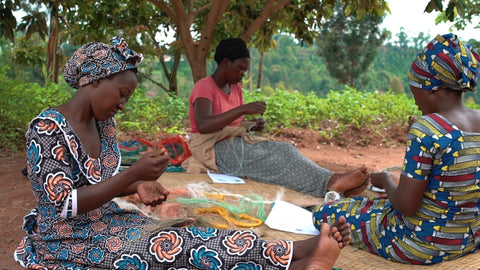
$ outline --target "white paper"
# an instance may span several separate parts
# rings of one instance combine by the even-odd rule
[[[370,186],[370,190],[375,192],[384,193],[386,192],[385,189],[381,189],[376,187],[372,185]]]
[[[245,181],[241,178],[234,176],[223,174],[212,173],[208,170],[207,169],[207,173],[214,183],[233,184],[245,184]]]
[[[315,228],[313,224],[312,213],[305,209],[290,203],[280,200],[276,200],[274,205],[269,214],[265,222],[268,227],[279,230],[301,234],[318,235],[319,231]]]

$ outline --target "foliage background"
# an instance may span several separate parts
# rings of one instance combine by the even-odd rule
[[[431,37],[421,35],[411,39],[404,35],[389,39],[380,49],[368,71],[358,79],[353,87],[338,84],[328,73],[322,59],[317,55],[318,49],[315,45],[309,46],[300,43],[289,35],[277,35],[274,39],[277,48],[264,54],[263,85],[258,89],[254,87],[257,78],[259,53],[255,48],[251,50],[251,64],[249,74],[244,81],[244,93],[246,102],[264,99],[267,103],[267,110],[263,116],[268,124],[264,135],[273,134],[284,128],[306,128],[315,130],[327,138],[341,136],[343,131],[348,128],[372,128],[378,133],[382,133],[387,127],[407,125],[409,116],[420,114],[408,89],[407,73],[419,45]],[[10,58],[14,55],[18,57],[18,48],[8,51],[10,45],[0,39],[0,59],[5,60],[0,62],[0,116],[1,148],[10,151],[23,151],[24,135],[29,121],[43,109],[65,102],[74,93],[63,81],[57,84],[50,83],[46,80],[45,67],[39,62],[26,60],[24,65]],[[190,69],[187,62],[182,60],[178,70],[179,96],[170,96],[150,81],[139,77],[139,87],[129,101],[125,110],[116,116],[120,131],[128,132],[139,131],[147,134],[170,133],[188,133],[188,96],[193,85]],[[160,70],[159,63],[152,59],[146,59],[141,68],[151,68],[151,76],[161,81],[166,79]],[[465,96],[468,107],[477,108],[478,94],[474,93]],[[217,64],[208,60],[207,68],[210,75]]]

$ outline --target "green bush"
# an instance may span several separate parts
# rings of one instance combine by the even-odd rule
[[[45,87],[35,83],[24,83],[7,79],[6,74],[9,68],[7,65],[0,69],[0,94],[2,97],[0,100],[0,131],[2,135],[0,139],[0,144],[4,147],[13,151],[23,150],[25,139],[24,135],[27,129],[30,120],[46,108],[60,104],[68,100],[71,96],[72,92],[66,84],[62,85],[50,84]]]
[[[244,90],[245,102],[252,102],[258,100],[265,100],[267,103],[267,109],[263,116],[268,123],[267,130],[272,131],[279,128],[291,128],[293,127],[318,129],[322,123],[328,121],[333,122],[339,127],[331,132],[338,132],[344,130],[346,126],[354,126],[358,128],[367,127],[371,127],[375,129],[379,129],[395,125],[406,125],[409,116],[420,114],[413,99],[404,94],[369,92],[365,93],[352,88],[346,88],[345,90],[339,91],[330,91],[327,96],[323,98],[319,97],[312,93],[304,95],[295,91],[290,91],[278,89],[271,95],[267,97],[261,90],[256,90],[252,92]],[[336,135],[335,134],[324,134],[327,136]]]
[[[368,127],[379,130],[386,127],[406,124],[409,116],[419,114],[413,99],[404,94],[369,92],[361,92],[353,88],[347,88],[341,91],[330,91],[326,97],[319,97],[312,93],[304,94],[294,91],[279,89],[270,89],[250,91],[244,90],[245,103],[264,99],[267,103],[267,109],[263,116],[267,123],[266,133],[273,133],[282,128],[308,128],[319,130],[324,136],[329,137],[339,135],[347,126]],[[43,86],[31,83],[24,83],[7,79],[6,74],[8,68],[1,68],[0,73],[0,93],[2,97],[0,101],[0,130],[2,134],[0,141],[2,148],[14,151],[24,151],[24,135],[30,120],[45,108],[65,103],[75,92],[64,83],[58,85],[50,84]],[[188,119],[188,102],[186,98],[181,98],[168,96],[162,97],[148,97],[146,89],[137,89],[128,102],[125,110],[116,116],[119,131],[138,131],[153,135],[163,132],[168,133],[185,133],[188,129],[185,119]],[[324,122],[334,123],[335,128],[324,130],[320,130]],[[247,120],[259,116],[247,116]]]
[[[158,132],[175,133],[184,133],[187,127],[184,125],[183,120],[188,117],[188,102],[184,99],[177,97],[168,96],[164,97],[149,97],[144,94],[148,91],[144,89],[137,89],[129,100],[124,111],[119,113],[116,117],[119,129],[125,131],[141,131],[150,134],[157,134]]]
[[[23,151],[25,140],[24,136],[30,121],[44,109],[62,104],[69,100],[73,94],[75,90],[71,88],[65,83],[61,83],[57,85],[52,83],[44,86],[34,83],[24,83],[7,79],[6,74],[9,67],[4,67],[0,69],[0,93],[1,97],[0,102],[0,131],[2,135],[0,138],[0,144],[2,148],[14,152]],[[146,90],[142,89],[137,89],[128,102],[125,110],[116,116],[119,130],[128,131],[139,131],[151,134],[155,134],[161,131],[168,133],[184,133],[185,131],[183,120],[188,117],[188,106],[187,101],[179,98],[169,97],[162,98],[156,97],[150,98],[145,95]]]

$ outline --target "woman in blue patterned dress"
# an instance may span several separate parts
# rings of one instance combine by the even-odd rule
[[[456,35],[448,34],[434,38],[417,56],[412,65],[409,75],[410,88],[422,116],[413,123],[409,131],[403,167],[398,186],[394,184],[388,172],[371,173],[371,184],[386,190],[386,196],[375,198],[356,198],[337,201],[318,207],[314,213],[314,221],[317,227],[324,222],[331,222],[332,216],[345,215],[351,225],[353,245],[393,261],[409,264],[432,264],[454,259],[473,252],[479,247],[480,239],[480,112],[466,107],[462,100],[462,92],[475,90],[478,71],[479,56],[473,48],[459,40]]]
[[[129,168],[121,172],[118,171],[121,157],[117,144],[114,117],[118,110],[123,110],[127,101],[137,86],[136,69],[142,59],[141,55],[129,49],[122,37],[112,38],[113,46],[102,43],[89,43],[79,48],[67,62],[65,68],[65,78],[68,84],[77,90],[71,100],[57,107],[46,109],[31,121],[26,137],[28,177],[31,181],[38,205],[24,219],[24,228],[27,233],[14,253],[15,258],[23,267],[33,269],[269,269],[328,269],[332,267],[341,249],[350,239],[349,226],[343,217],[330,229],[326,224],[325,233],[307,240],[295,242],[285,240],[271,241],[261,240],[251,231],[222,230],[200,227],[172,227],[162,228],[152,219],[137,211],[121,209],[112,199],[118,196],[137,193],[144,204],[154,206],[163,202],[169,194],[156,180],[165,170],[168,163],[166,151],[148,152]]]

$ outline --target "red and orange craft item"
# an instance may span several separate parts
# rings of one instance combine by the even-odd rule
[[[183,139],[180,135],[169,135],[165,134],[159,141],[158,138],[155,142],[151,142],[141,138],[137,138],[137,140],[146,145],[155,149],[161,148],[162,147],[168,151],[169,157],[169,162],[173,165],[178,166],[184,161],[191,156],[191,153],[188,145]]]

